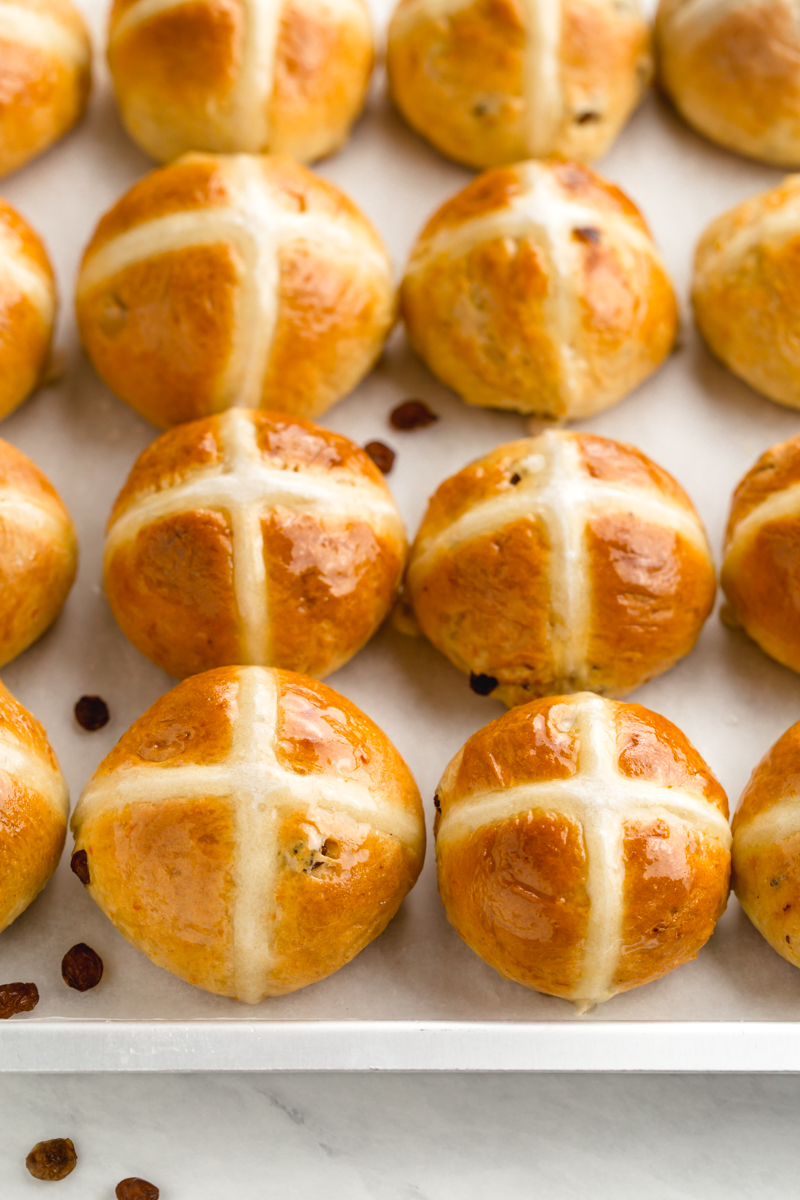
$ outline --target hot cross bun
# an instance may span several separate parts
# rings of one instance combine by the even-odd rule
[[[164,428],[234,406],[276,409],[307,417],[318,415],[357,385],[378,357],[395,317],[395,296],[390,263],[379,235],[355,205],[337,188],[283,156],[192,154],[141,179],[102,219],[86,251],[78,281],[77,314],[83,343],[99,374],[113,390],[155,425]]]
[[[652,374],[672,349],[677,329],[677,305],[665,268],[641,214],[627,196],[587,168],[570,162],[530,162],[485,172],[441,207],[424,228],[412,253],[401,290],[401,306],[410,342],[434,373],[468,403],[559,419],[582,418],[613,405]]]
[[[108,57],[123,122],[131,136],[151,157],[165,162],[193,149],[214,152],[280,152],[305,162],[333,153],[344,143],[364,101],[374,57],[370,20],[365,0],[151,0],[114,0],[110,21]]]
[[[649,29],[637,0],[526,0],[522,4],[499,0],[400,0],[389,27],[387,62],[392,97],[410,125],[447,156],[478,168],[555,155],[583,160],[593,160],[606,153],[638,103],[653,73]]]
[[[405,587],[421,630],[459,669],[470,675],[473,689],[512,705],[563,691],[591,690],[620,697],[667,669],[692,648],[714,604],[717,581],[705,533],[690,500],[673,478],[634,447],[591,435],[550,431],[539,437],[505,444],[444,482],[432,498],[410,554]]]
[[[391,609],[403,570],[406,548],[403,522],[382,476],[365,452],[345,438],[304,420],[233,408],[222,415],[181,426],[161,436],[140,456],[110,516],[105,551],[105,589],[121,629],[141,651],[172,675],[182,677],[227,664],[261,664],[323,676],[340,667],[368,640]]]
[[[77,852],[84,851],[89,893],[126,938],[158,964],[199,987],[252,1004],[314,983],[342,967],[383,931],[416,881],[425,855],[425,829],[419,793],[405,763],[386,736],[348,700],[322,684],[295,674],[256,667],[231,667],[196,675],[159,699],[131,728],[103,761],[80,798],[72,822]]]
[[[449,765],[437,789],[436,847],[439,888],[449,920],[470,947],[504,976],[534,989],[573,1001],[584,1009],[659,977],[694,958],[710,936],[727,903],[731,843],[726,796],[712,772],[682,732],[664,718],[638,705],[620,704],[587,693],[550,698],[517,708],[474,734]]]

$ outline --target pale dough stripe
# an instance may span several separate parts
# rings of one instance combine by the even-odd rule
[[[733,535],[726,548],[726,562],[733,555],[740,555],[764,525],[788,517],[796,517],[800,511],[800,484],[794,484],[789,487],[773,493],[767,497],[747,514],[734,528]]]
[[[800,798],[796,795],[784,798],[770,808],[760,812],[744,825],[738,827],[736,833],[736,847],[739,852],[771,842],[778,842],[793,835],[800,833]]]
[[[56,304],[52,283],[46,275],[21,256],[11,237],[5,235],[0,228],[0,281],[14,289],[18,289],[35,307],[46,324],[50,325],[54,319]]]
[[[552,153],[554,142],[563,119],[564,107],[561,73],[562,0],[523,0],[526,17],[526,47],[523,89],[524,93],[528,152],[532,158],[542,158]]]
[[[18,42],[37,48],[62,60],[69,68],[85,67],[89,61],[89,52],[87,44],[83,37],[58,21],[54,16],[15,4],[0,3],[0,38]]]
[[[57,771],[53,770],[37,756],[10,739],[5,731],[0,731],[0,771],[4,771],[22,786],[35,792],[57,813],[66,818],[69,809],[68,792],[64,781]]]
[[[7,521],[11,524],[22,526],[29,531],[38,531],[46,537],[54,537],[60,542],[64,531],[64,516],[44,504],[40,504],[27,496],[22,497],[19,492],[10,489],[0,489],[0,523]]]
[[[267,592],[267,577],[262,519],[264,507],[240,499],[228,503],[227,510],[232,528],[234,591],[241,627],[246,664],[259,664],[269,661],[270,616]],[[235,479],[239,470],[259,463],[260,457],[253,422],[239,410],[231,409],[220,418],[224,458],[223,468]]]
[[[622,945],[624,890],[624,866],[622,855],[625,822],[657,816],[678,821],[731,849],[731,832],[726,818],[711,802],[685,792],[623,777],[616,769],[616,734],[613,717],[600,698],[586,694],[573,698],[579,737],[578,774],[571,778],[521,786],[463,800],[451,806],[441,821],[437,839],[439,843],[459,841],[482,827],[522,815],[532,810],[563,815],[581,825],[587,854],[587,892],[591,903],[581,981],[576,987],[576,999],[590,1005],[611,997]]]

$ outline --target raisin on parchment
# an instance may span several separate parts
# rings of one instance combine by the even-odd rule
[[[377,441],[373,441],[366,444],[364,448],[367,454],[372,460],[381,472],[385,475],[390,472],[394,464],[396,456],[394,451],[383,443]]]
[[[82,728],[88,731],[96,731],[106,725],[109,719],[109,710],[105,701],[99,696],[83,695],[75,705],[75,716],[78,723]]]
[[[39,992],[36,984],[19,982],[0,985],[0,1019],[7,1019],[20,1013],[32,1011],[39,1002]]]
[[[92,989],[98,985],[103,975],[103,962],[99,955],[90,947],[82,942],[72,947],[63,958],[61,966],[63,979],[69,987],[82,992]]]
[[[47,1181],[58,1181],[63,1179],[73,1171],[77,1162],[77,1156],[72,1140],[57,1138],[40,1142],[35,1145],[26,1158],[26,1166],[29,1172],[34,1178]]]
[[[116,1200],[159,1200],[160,1193],[158,1187],[138,1177],[130,1177],[120,1181],[115,1190]]]
[[[439,419],[437,414],[432,411],[424,401],[412,399],[404,402],[393,409],[390,415],[390,423],[396,429],[403,431],[411,431],[426,427]]]

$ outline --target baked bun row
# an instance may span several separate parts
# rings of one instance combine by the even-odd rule
[[[347,699],[317,681],[289,672],[238,665],[193,676],[162,697],[124,734],[87,783],[74,813],[72,871],[125,938],[157,964],[198,987],[252,1004],[315,983],[341,968],[384,930],[420,874],[425,852],[425,825],[420,794],[403,760],[385,734]],[[433,801],[438,885],[447,917],[467,944],[503,976],[540,992],[570,1000],[582,1011],[664,975],[697,956],[726,907],[732,860],[736,893],[752,921],[781,956],[800,967],[800,809],[795,786],[800,768],[800,723],[786,733],[752,774],[730,832],[726,795],[708,765],[679,729],[654,712],[587,692],[541,699],[515,708],[471,736],[445,770]],[[0,686],[0,930],[14,920],[44,886],[59,860],[66,833],[68,802],[64,780],[42,727]]]
[[[366,0],[257,0],[195,1],[114,0],[109,17],[107,55],[122,121],[132,138],[153,158],[166,163],[190,151],[217,153],[285,153],[304,163],[332,154],[342,146],[363,106],[376,54]],[[638,0],[530,0],[525,6],[491,4],[484,0],[399,0],[388,30],[387,67],[392,100],[411,126],[444,154],[477,169],[554,156],[591,162],[606,153],[640,101],[653,75],[653,40]],[[791,1],[661,0],[655,25],[660,84],[690,125],[713,140],[738,152],[776,164],[800,165],[800,19]],[[91,83],[90,44],[84,21],[69,0],[2,0],[0,67],[9,84],[0,103],[0,174],[14,170],[63,135],[84,113]]]
[[[528,161],[487,171],[444,204],[421,230],[397,295],[388,254],[374,226],[342,191],[284,156],[190,154],[138,181],[101,220],[83,257],[76,297],[79,330],[89,358],[110,388],[156,426],[166,428],[235,407],[276,410],[303,417],[319,416],[362,381],[380,355],[400,310],[410,343],[437,377],[471,405],[504,409],[558,422],[586,418],[619,402],[657,370],[676,344],[678,308],[672,284],[642,215],[626,194],[583,165],[561,161]],[[790,407],[800,407],[800,323],[793,295],[800,282],[800,180],[795,177],[712,221],[698,245],[693,290],[695,320],[711,351],[757,390]],[[42,243],[19,214],[0,200],[0,417],[9,414],[47,373],[56,303],[52,272]]]

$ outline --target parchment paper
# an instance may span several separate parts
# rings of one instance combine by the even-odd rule
[[[59,489],[78,525],[81,544],[80,574],[58,623],[37,644],[2,672],[3,681],[46,725],[75,799],[100,760],[133,720],[173,683],[125,640],[108,610],[101,588],[102,535],[107,513],[134,460],[157,433],[102,386],[78,346],[72,303],[76,266],[98,218],[151,164],[125,136],[116,115],[102,58],[106,0],[83,0],[95,33],[97,81],[88,118],[74,134],[0,186],[44,238],[54,259],[62,302],[58,339],[66,364],[59,383],[42,390],[1,426],[0,434],[34,458]],[[573,1007],[503,980],[470,951],[447,924],[436,891],[431,843],[424,875],[388,931],[339,974],[302,992],[252,1008],[204,993],[160,970],[123,940],[69,871],[70,837],[60,869],[43,894],[0,938],[0,981],[33,980],[42,994],[36,1013],[15,1020],[343,1020],[575,1021]],[[710,358],[693,330],[686,305],[694,243],[707,222],[722,210],[779,181],[781,173],[730,155],[695,136],[653,94],[599,168],[640,203],[663,251],[685,308],[681,347],[661,371],[631,398],[580,427],[635,443],[679,478],[699,508],[718,556],[731,490],[764,448],[800,431],[800,416],[753,393]],[[523,418],[468,408],[433,380],[396,331],[376,372],[351,396],[331,409],[322,422],[360,442],[384,440],[398,452],[389,481],[413,535],[429,495],[442,479],[491,448],[527,432]],[[634,697],[677,723],[707,758],[735,804],[752,767],[775,739],[800,716],[800,677],[773,662],[744,637],[724,629],[714,614],[692,655]],[[415,772],[431,818],[433,790],[446,763],[471,733],[504,710],[497,702],[472,695],[465,679],[423,640],[406,639],[387,626],[349,665],[328,680],[385,728]],[[785,1020],[800,1016],[800,973],[778,957],[751,927],[732,897],[727,914],[698,960],[658,982],[613,1000],[582,1021]],[[415,234],[433,209],[470,179],[470,173],[444,160],[406,128],[387,102],[383,69],[377,70],[369,105],[346,150],[317,169],[346,189],[380,228],[400,273]],[[101,986],[83,995],[69,990],[60,979],[64,951],[81,940],[102,954],[106,970]],[[402,435],[386,424],[392,406],[409,397],[423,397],[442,418],[427,430]],[[113,718],[104,730],[86,734],[73,721],[73,704],[84,693],[99,693],[109,704]]]

